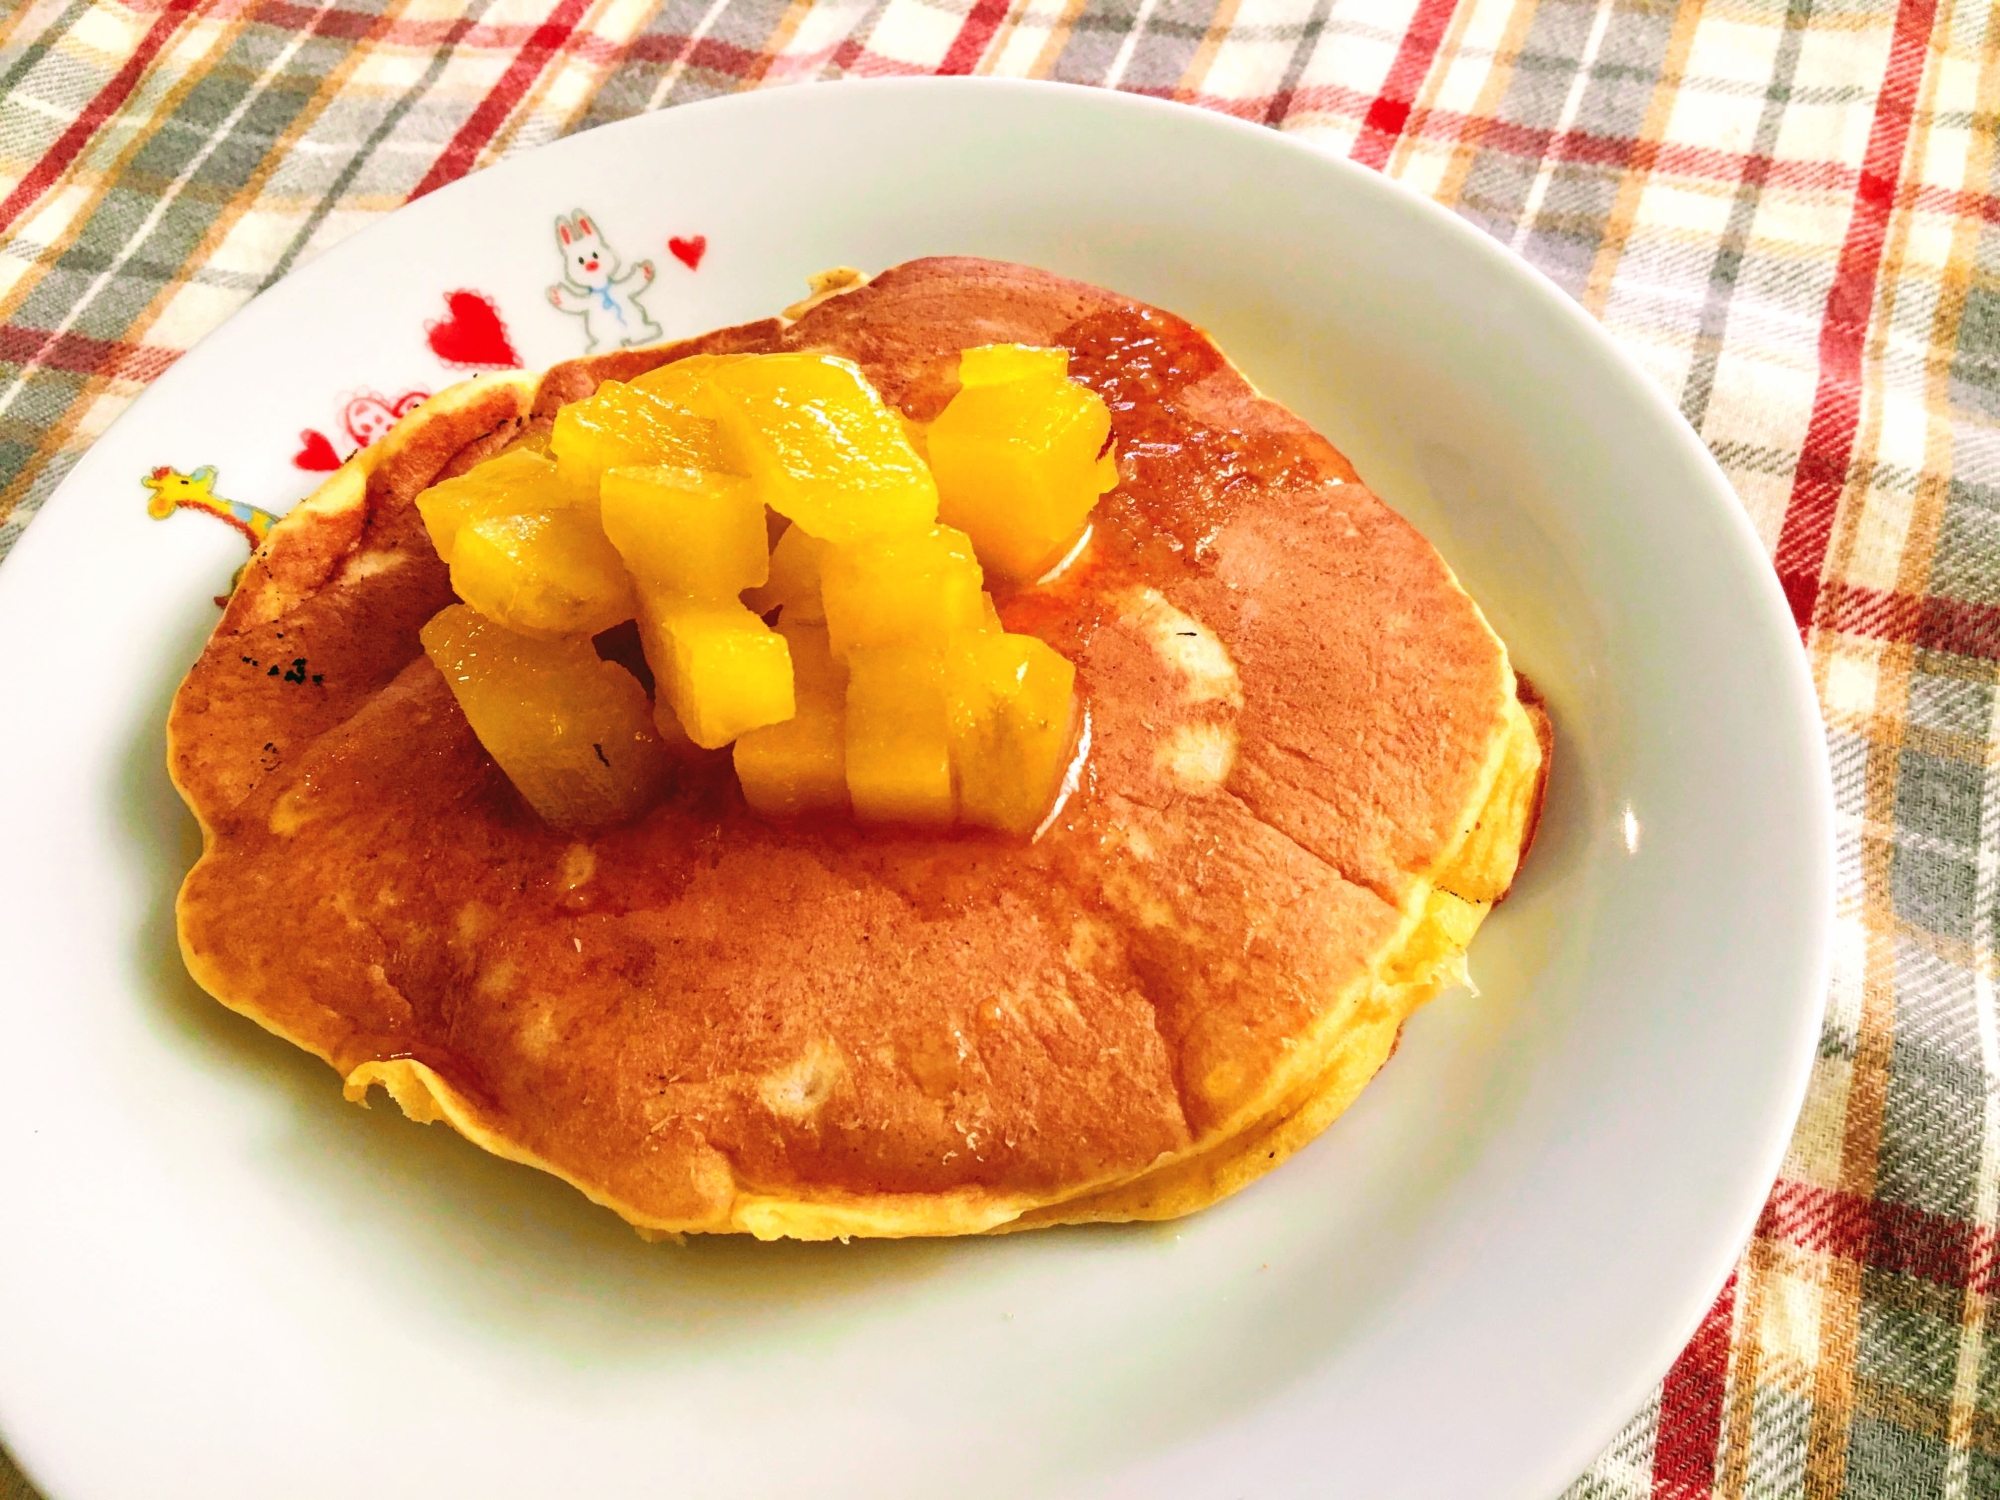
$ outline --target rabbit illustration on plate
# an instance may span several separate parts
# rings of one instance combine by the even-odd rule
[[[561,311],[584,318],[587,353],[603,347],[626,347],[660,341],[664,332],[637,301],[656,274],[651,261],[640,261],[626,271],[593,222],[581,208],[556,220],[556,234],[563,257],[563,281],[548,288],[549,301]]]

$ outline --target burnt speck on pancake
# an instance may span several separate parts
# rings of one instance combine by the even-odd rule
[[[1391,975],[1431,887],[1495,786],[1516,689],[1505,651],[1432,548],[1366,490],[1331,446],[1244,382],[1205,335],[1171,314],[1025,267],[943,258],[899,266],[804,311],[655,350],[632,350],[457,388],[432,400],[273,531],[172,710],[171,767],[206,839],[179,903],[182,949],[197,980],[225,1002],[330,1061],[358,1097],[379,1081],[418,1119],[442,1118],[490,1149],[556,1171],[643,1227],[805,1235],[955,1233],[1076,1219],[1184,1212],[1236,1187],[1322,1127],[1385,1056],[1396,1026],[1436,983]],[[545,425],[561,403],[689,353],[824,348],[850,357],[912,419],[932,419],[954,392],[959,351],[993,341],[1061,345],[1111,409],[1122,483],[1100,503],[1090,545],[1060,578],[997,596],[1007,628],[1037,633],[1073,660],[1092,735],[1075,791],[1036,841],[758,819],[745,808],[724,755],[687,758],[668,800],[632,825],[577,836],[545,827],[481,748],[415,634],[453,596],[413,507],[421,489]],[[302,691],[244,663],[298,658],[325,678]]]

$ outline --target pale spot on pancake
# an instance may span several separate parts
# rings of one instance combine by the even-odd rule
[[[1139,630],[1158,655],[1184,679],[1183,700],[1191,704],[1220,703],[1239,709],[1244,704],[1241,681],[1234,663],[1219,638],[1206,625],[1174,606],[1156,588],[1142,587],[1129,591],[1120,602],[1124,621]]]
[[[775,1114],[794,1121],[802,1121],[816,1114],[824,1104],[845,1071],[845,1063],[840,1054],[824,1042],[814,1043],[801,1058],[788,1066],[765,1075],[758,1090],[762,1101]]]
[[[1116,957],[1117,945],[1115,933],[1109,925],[1089,917],[1078,917],[1071,924],[1069,941],[1065,950],[1065,961],[1071,969],[1082,972],[1091,972]]]
[[[291,837],[316,815],[311,799],[314,788],[309,778],[283,792],[274,803],[268,821],[269,831],[280,837]]]
[[[962,1076],[963,1060],[967,1050],[962,1037],[957,1032],[947,1033],[938,1032],[921,1036],[905,1048],[904,1061],[914,1079],[925,1094],[934,1099],[948,1098],[958,1087]]]
[[[1241,1061],[1232,1058],[1213,1068],[1201,1079],[1199,1087],[1204,1096],[1214,1105],[1225,1106],[1234,1101],[1245,1089],[1245,1070]]]
[[[384,549],[372,549],[354,553],[346,561],[336,582],[336,586],[350,584],[389,572],[406,565],[411,559],[408,554]]]
[[[564,891],[574,891],[593,879],[597,870],[597,857],[591,846],[580,841],[567,847],[563,853],[559,873],[559,879]]]
[[[1234,724],[1196,722],[1181,725],[1170,734],[1156,752],[1155,763],[1185,792],[1210,792],[1224,784],[1235,762],[1238,739]]]
[[[502,997],[510,990],[518,973],[518,967],[513,960],[504,958],[482,968],[475,979],[474,989],[482,998],[495,999]]]
[[[518,1033],[518,1042],[523,1052],[530,1058],[538,1062],[546,1059],[560,1040],[560,1028],[552,1007],[545,1002],[534,1009],[525,1017]]]
[[[454,917],[454,935],[457,945],[466,948],[475,948],[483,938],[489,934],[498,923],[498,912],[485,902],[474,899],[461,905]]]

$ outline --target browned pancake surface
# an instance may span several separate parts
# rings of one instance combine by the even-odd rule
[[[659,1222],[714,1218],[733,1192],[929,1193],[969,1186],[1050,1198],[1130,1174],[1214,1135],[1399,930],[1405,893],[1459,833],[1511,688],[1501,648],[1425,541],[1363,488],[1333,448],[1248,387],[1205,338],[1172,316],[1040,272],[983,261],[930,260],[899,267],[783,326],[769,321],[673,347],[559,365],[534,389],[498,383],[387,452],[355,504],[274,531],[174,704],[173,773],[208,834],[180,903],[184,952],[205,987],[348,1071],[370,1060],[411,1057],[438,1071],[502,1138]],[[1038,843],[762,822],[744,809],[723,756],[689,770],[669,802],[635,825],[579,839],[544,827],[481,750],[415,634],[453,595],[412,503],[428,482],[489,455],[563,401],[695,349],[830,349],[854,358],[894,404],[927,419],[951,396],[959,350],[1000,340],[1071,347],[1074,375],[1107,396],[1123,466],[1084,561],[1054,585],[1001,596],[1002,616],[1071,655],[1090,714],[1091,749],[1077,793]]]

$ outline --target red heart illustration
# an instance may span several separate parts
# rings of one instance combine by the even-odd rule
[[[460,289],[445,294],[448,317],[426,324],[428,345],[447,364],[466,367],[501,368],[520,367],[521,360],[510,340],[493,300],[481,292]]]
[[[301,447],[292,460],[293,464],[300,469],[313,472],[329,472],[339,469],[341,462],[329,439],[318,430],[307,429],[300,432]]]
[[[668,249],[673,256],[691,270],[697,270],[707,248],[707,236],[695,236],[690,238],[673,237],[668,240]]]

